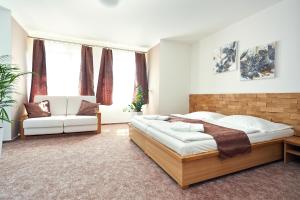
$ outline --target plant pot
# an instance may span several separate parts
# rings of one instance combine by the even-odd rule
[[[143,115],[143,112],[130,112],[132,113],[132,117],[137,116]]]
[[[138,116],[139,115],[143,115],[143,112],[136,112]]]
[[[2,149],[3,135],[3,129],[4,128],[0,127],[0,156],[1,158]]]

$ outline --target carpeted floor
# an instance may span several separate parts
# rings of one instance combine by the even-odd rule
[[[183,190],[159,167],[149,158],[133,143],[129,140],[127,125],[105,125],[101,135],[89,134],[65,136],[46,136],[30,138],[24,141],[19,140],[4,144],[3,154],[0,160],[0,199],[18,199],[22,200],[31,199],[43,200],[48,199],[148,199],[247,199],[280,199],[295,200],[300,198],[300,162],[291,162],[286,166],[281,162],[277,162],[198,184],[192,185],[188,190]]]

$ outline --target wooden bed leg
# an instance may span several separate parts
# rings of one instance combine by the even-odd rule
[[[186,186],[182,186],[180,187],[184,190],[189,188],[189,185],[184,185]]]
[[[23,141],[25,139],[24,128],[23,130],[23,125],[21,125],[20,130],[20,137]]]
[[[97,112],[96,117],[97,115],[97,129],[96,133],[99,134],[101,134],[101,112]]]
[[[24,116],[21,116],[19,121],[20,125],[19,123],[20,128],[19,132],[20,130],[20,137],[21,139],[25,139],[24,129],[23,124],[24,120],[28,118],[28,116],[26,115],[22,115]]]
[[[26,139],[25,135],[23,134],[21,134],[20,137],[22,140]]]

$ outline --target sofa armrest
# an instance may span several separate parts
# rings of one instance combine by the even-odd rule
[[[97,133],[99,133],[100,135],[101,131],[101,112],[99,111],[98,110],[96,114],[97,118]]]
[[[19,122],[20,120],[20,135],[21,139],[25,139],[24,131],[23,124],[24,120],[28,119],[28,115],[26,114],[25,114],[21,116]]]

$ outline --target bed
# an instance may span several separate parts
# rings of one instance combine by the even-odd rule
[[[150,157],[172,177],[182,188],[186,188],[190,185],[196,183],[228,174],[252,167],[278,160],[283,159],[283,142],[284,138],[294,135],[294,130],[289,129],[274,131],[270,134],[266,134],[261,132],[256,133],[249,136],[251,143],[252,149],[251,153],[246,154],[227,159],[219,159],[219,153],[216,149],[216,145],[213,140],[211,141],[194,141],[186,144],[165,134],[160,133],[152,127],[149,127],[143,120],[135,119],[129,126],[130,139],[135,143]],[[196,100],[192,100],[190,95],[190,102],[194,103],[190,106],[190,112],[197,111],[192,109],[191,108],[199,106],[195,105]],[[201,99],[202,105],[206,102]],[[212,109],[213,112],[217,112],[217,110]],[[244,114],[240,112],[237,112],[237,114]],[[269,115],[271,113],[267,112],[265,113]],[[236,99],[244,99],[239,97]],[[225,111],[221,113],[227,114]],[[204,97],[207,98],[208,94]],[[253,98],[251,102],[253,104]],[[233,114],[231,111],[229,114]],[[296,120],[294,122],[299,123]]]

